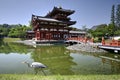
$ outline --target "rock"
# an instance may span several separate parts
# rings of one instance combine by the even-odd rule
[[[100,53],[105,52],[107,51],[100,49],[97,47],[99,45],[97,44],[92,43],[94,44],[85,43],[81,43],[83,44],[78,44],[70,46],[67,47],[68,50],[83,51],[84,52],[91,52],[95,53],[102,52]]]

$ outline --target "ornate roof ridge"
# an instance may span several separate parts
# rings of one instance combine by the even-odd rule
[[[68,12],[76,12],[73,10],[67,9],[63,9],[61,6],[59,7],[54,6],[53,11],[55,9]]]
[[[55,14],[57,12],[61,12],[65,13],[69,15],[73,14],[75,11],[76,10],[64,9],[60,6],[61,7],[58,7],[54,6],[53,10],[52,11],[48,11],[50,12],[44,17],[50,17],[50,16]]]

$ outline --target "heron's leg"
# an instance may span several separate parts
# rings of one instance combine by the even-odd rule
[[[37,73],[39,72],[35,71],[35,75],[37,75]]]
[[[46,74],[42,68],[41,69],[41,70],[46,77]]]
[[[35,75],[38,74],[38,69],[36,68],[34,68],[35,72]]]

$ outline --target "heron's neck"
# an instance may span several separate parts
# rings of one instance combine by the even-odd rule
[[[26,65],[27,63],[28,67],[31,67],[29,63],[27,61]]]

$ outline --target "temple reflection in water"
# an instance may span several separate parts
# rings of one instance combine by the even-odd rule
[[[40,73],[38,69],[29,68],[25,65],[21,64],[21,62],[26,60],[27,61],[31,63],[32,62],[37,61],[35,62],[40,62],[48,66],[45,70],[44,68],[44,70],[47,75],[58,74],[64,75],[85,74],[120,74],[120,55],[118,54],[113,54],[109,53],[105,54],[99,53],[94,53],[76,52],[71,52],[67,50],[66,50],[65,46],[61,45],[51,46],[38,46],[35,48],[31,46],[27,46],[22,44],[10,43],[9,44],[5,43],[0,45],[0,64],[3,64],[1,65],[0,66],[0,73],[37,73],[42,74],[44,73]],[[9,64],[9,66],[6,66],[6,64]]]

